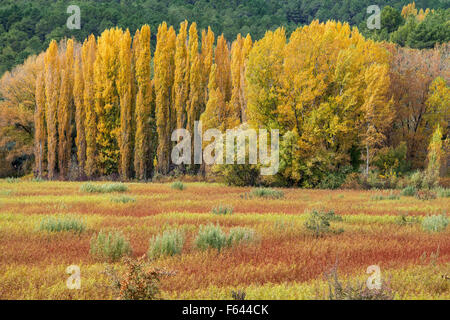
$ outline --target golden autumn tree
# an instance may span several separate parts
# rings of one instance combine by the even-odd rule
[[[154,137],[156,133],[154,130],[154,110],[152,110],[153,103],[151,79],[151,55],[150,40],[151,34],[149,25],[144,25],[140,31],[136,32],[134,50],[135,69],[137,85],[137,92],[135,118],[136,133],[135,136],[135,144],[134,165],[137,179],[143,180],[151,176],[153,170],[154,148]]]
[[[75,109],[76,140],[75,141],[77,149],[78,170],[80,175],[83,176],[85,175],[86,154],[86,146],[85,123],[86,115],[84,101],[84,85],[83,70],[82,59],[80,50],[77,50],[74,65],[74,73],[73,94]]]
[[[190,132],[194,132],[194,122],[199,120],[200,114],[201,77],[202,78],[201,72],[201,68],[200,55],[198,49],[198,35],[197,30],[196,23],[192,23],[190,27],[189,32],[189,59],[190,63],[189,82],[189,97],[187,105],[187,127]]]
[[[120,160],[120,154],[119,139],[121,123],[120,122],[120,99],[117,85],[119,81],[119,69],[120,65],[118,57],[119,57],[120,44],[123,32],[119,28],[104,31],[98,39],[98,45],[96,59],[94,65],[95,97],[95,110],[97,118],[97,134],[96,138],[97,146],[97,161],[101,175],[110,175],[118,172]]]
[[[119,96],[120,108],[120,130],[118,134],[118,139],[120,151],[120,159],[119,172],[123,180],[128,180],[131,175],[131,164],[133,145],[132,129],[133,115],[133,90],[132,86],[134,81],[134,76],[132,72],[132,63],[131,36],[129,30],[126,30],[121,36],[120,40],[119,57],[119,66],[117,82],[117,88]]]
[[[85,115],[84,122],[86,145],[86,160],[84,168],[84,171],[88,177],[92,177],[96,174],[97,170],[96,158],[97,156],[96,138],[97,134],[97,116],[95,110],[95,81],[94,66],[96,58],[97,47],[96,38],[91,34],[88,39],[84,43],[82,47],[82,59],[84,88],[83,101]]]
[[[232,94],[230,102],[230,108],[235,118],[242,121],[242,106],[242,102],[241,92],[242,94],[241,85],[242,84],[241,77],[244,63],[243,50],[244,40],[239,33],[237,39],[233,42],[231,50],[231,68],[232,90]]]
[[[230,54],[226,40],[223,34],[218,38],[215,53],[215,62],[217,70],[216,71],[216,82],[218,87],[221,91],[225,101],[229,101],[231,97],[232,86],[231,79],[231,71]]]
[[[58,134],[57,119],[60,82],[60,69],[58,55],[58,44],[53,40],[50,44],[45,57],[45,82],[46,104],[47,139],[48,138],[47,144],[48,150],[47,154],[48,170],[48,178],[52,181],[56,176],[58,141]]]
[[[45,112],[45,103],[46,105],[45,96],[45,88],[44,73],[40,72],[36,80],[35,96],[36,104],[34,119],[35,130],[34,134],[35,158],[35,176],[41,178],[42,178],[44,171],[45,152],[46,140]]]
[[[267,31],[264,37],[255,43],[249,55],[246,70],[247,94],[248,102],[247,110],[248,120],[251,125],[255,127],[262,126],[266,128],[279,128],[276,113],[277,105],[281,103],[281,98],[276,94],[281,85],[281,80],[279,76],[282,72],[284,55],[284,49],[286,45],[286,36],[284,28],[280,28],[274,31]]]
[[[209,26],[207,31],[202,30],[201,55],[200,59],[201,61],[201,92],[200,101],[201,109],[200,113],[204,113],[208,99],[208,90],[209,76],[211,71],[211,67],[213,63],[214,45],[215,37],[213,32]]]
[[[35,137],[36,95],[37,78],[44,73],[44,64],[45,52],[35,56],[31,56],[26,59],[23,65],[19,65],[15,67],[10,71],[5,72],[0,78],[0,171],[0,175],[7,176],[29,172],[32,168],[33,163],[30,161],[33,155],[36,151]],[[44,147],[43,152],[43,172],[46,171],[46,150]],[[45,92],[41,92],[41,98],[44,99],[44,109],[42,109],[45,119]],[[44,126],[44,139],[46,139],[46,129]],[[45,82],[45,73],[42,78]],[[35,154],[35,159],[39,158]],[[45,90],[43,86],[41,90]]]
[[[59,145],[58,158],[60,175],[62,179],[67,179],[71,158],[72,136],[73,99],[73,76],[74,54],[74,43],[72,39],[69,39],[65,45],[65,52],[61,53],[60,63],[61,81],[58,109],[57,115],[58,119],[58,129]]]
[[[176,39],[175,67],[174,82],[173,89],[174,87],[174,107],[176,111],[177,124],[177,128],[185,128],[186,123],[186,105],[189,93],[189,61],[187,43],[187,29],[188,23],[186,20],[180,24],[180,29]]]
[[[364,39],[356,29],[351,29],[349,25],[335,22],[320,23],[314,20],[310,25],[297,28],[286,44],[283,29],[267,33],[264,38],[256,43],[250,54],[246,72],[248,87],[248,116],[255,127],[279,128],[282,134],[288,134],[295,143],[283,152],[280,170],[286,179],[292,183],[309,187],[320,183],[322,176],[350,163],[350,153],[355,147],[374,146],[382,142],[393,114],[390,108],[388,92],[389,82],[387,53],[380,45]],[[375,113],[380,120],[374,118]]]
[[[154,59],[154,77],[156,101],[155,106],[156,125],[158,136],[157,161],[158,167],[158,172],[162,174],[168,174],[170,167],[170,140],[174,119],[176,122],[176,111],[172,103],[172,95],[174,75],[174,61],[176,37],[175,32],[172,28],[168,28],[166,23],[162,23],[158,28],[156,49]]]

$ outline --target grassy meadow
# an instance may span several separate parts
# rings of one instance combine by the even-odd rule
[[[150,262],[153,266],[167,269],[173,274],[160,280],[162,299],[231,299],[231,292],[240,290],[246,293],[246,299],[328,299],[328,284],[324,274],[337,264],[340,278],[344,281],[365,281],[370,276],[365,272],[370,265],[379,265],[383,279],[395,294],[395,299],[450,299],[450,227],[435,233],[427,230],[421,224],[427,216],[445,214],[450,206],[450,198],[440,197],[429,200],[420,200],[412,196],[401,196],[399,192],[383,191],[277,189],[275,197],[248,188],[228,187],[219,184],[187,183],[180,185],[149,183],[127,183],[125,188],[105,188],[101,183],[26,181],[0,179],[0,299],[115,299],[104,270],[109,263],[121,270],[121,261],[107,262],[98,259],[90,253],[91,239],[100,232],[119,231],[129,243],[134,258],[148,253],[150,240],[172,230],[178,230],[184,240],[176,254],[155,256]],[[251,236],[235,237],[240,240],[222,248],[201,250],[198,245],[199,230],[210,224],[220,227],[224,234],[230,234],[235,230],[251,230]],[[306,227],[309,215],[313,210],[332,211],[341,218],[331,222],[330,231],[317,235]],[[77,264],[81,271],[81,290],[71,290],[66,287],[66,267]],[[71,223],[57,224],[63,220]]]

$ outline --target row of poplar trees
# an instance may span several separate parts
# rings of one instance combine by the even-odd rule
[[[163,22],[158,29],[156,47],[153,58],[151,52],[151,33],[149,25],[145,25],[132,36],[129,31],[115,28],[104,31],[97,39],[92,35],[81,44],[71,39],[59,42],[52,41],[45,54],[44,63],[36,79],[35,144],[35,174],[39,177],[46,176],[50,179],[72,179],[74,171],[78,177],[92,178],[102,176],[119,174],[121,179],[126,180],[133,178],[144,180],[150,178],[154,173],[167,174],[172,169],[170,160],[172,131],[183,127],[193,132],[194,121],[202,119],[205,127],[222,129],[231,128],[246,120],[245,62],[252,46],[250,35],[243,39],[240,34],[230,47],[222,34],[215,42],[215,36],[211,29],[202,30],[200,40],[196,24],[185,21],[180,26],[179,33]]]

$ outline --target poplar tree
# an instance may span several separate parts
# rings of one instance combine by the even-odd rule
[[[59,92],[60,82],[59,71],[58,48],[56,41],[53,40],[50,44],[45,57],[45,82],[46,104],[47,135],[48,142],[47,140],[48,151],[47,155],[48,167],[48,177],[50,180],[54,179],[56,174],[57,150],[57,143],[58,145],[57,136],[58,135],[57,128],[57,109]]]
[[[69,39],[66,44],[66,48],[65,53],[62,54],[61,59],[61,84],[58,109],[58,126],[59,148],[58,156],[60,176],[63,179],[67,179],[68,175],[71,158],[72,136],[72,126],[71,126],[73,111],[73,75],[74,53],[74,44],[72,39]]]
[[[190,132],[193,133],[194,127],[194,122],[199,119],[200,115],[200,110],[199,105],[200,101],[201,79],[200,58],[198,50],[198,35],[196,25],[194,22],[189,29],[189,58],[190,62],[189,83],[189,98],[187,108],[187,127]]]
[[[95,92],[94,69],[94,64],[96,59],[97,45],[95,37],[91,34],[88,39],[84,43],[82,49],[83,81],[84,79],[84,94],[83,99],[85,115],[84,126],[85,126],[86,148],[86,161],[84,169],[87,176],[92,178],[97,172],[96,160],[97,154],[96,142],[97,128],[97,117],[95,111]]]
[[[180,29],[176,39],[175,67],[174,84],[174,99],[177,121],[177,128],[185,128],[186,116],[186,107],[189,91],[189,63],[187,43],[187,28],[188,22],[186,20],[180,24]]]
[[[127,181],[130,177],[131,172],[132,137],[132,123],[133,119],[132,96],[132,82],[134,81],[134,77],[132,73],[132,63],[131,38],[129,30],[126,30],[122,35],[120,39],[119,60],[119,69],[118,73],[117,86],[120,102],[120,131],[119,135],[120,159],[119,171],[122,179]]]
[[[118,89],[119,65],[119,54],[121,38],[123,33],[120,29],[116,28],[104,31],[98,40],[98,47],[96,59],[94,65],[95,95],[95,110],[97,118],[97,134],[96,138],[97,146],[97,163],[99,166],[99,170],[102,175],[110,175],[118,172],[120,159],[120,150],[118,141],[120,133],[120,101]]]
[[[215,63],[217,67],[216,74],[216,82],[218,87],[221,91],[225,101],[228,102],[231,98],[231,89],[232,91],[231,77],[230,54],[226,40],[223,34],[218,38],[215,54]]]
[[[77,52],[74,67],[74,74],[73,95],[75,107],[76,140],[77,153],[77,157],[79,170],[79,175],[84,176],[85,175],[86,153],[86,145],[85,122],[86,114],[84,102],[84,84],[82,59],[80,52]]]
[[[45,121],[45,86],[44,73],[40,72],[37,77],[36,81],[35,94],[36,106],[34,115],[35,133],[34,140],[35,138],[35,175],[41,179],[44,171],[45,147],[46,134]]]
[[[154,59],[154,77],[156,101],[156,124],[158,136],[157,158],[158,172],[162,174],[168,174],[170,167],[170,146],[171,130],[174,119],[176,120],[175,116],[176,112],[172,105],[172,92],[174,75],[174,61],[175,43],[176,37],[173,28],[168,29],[165,22],[158,27],[157,42]]]
[[[153,169],[154,149],[153,137],[155,133],[153,128],[154,126],[152,115],[154,112],[152,108],[153,103],[151,79],[151,57],[150,38],[151,34],[149,25],[145,25],[136,33],[134,41],[135,69],[137,85],[137,90],[135,119],[136,127],[135,144],[134,165],[136,173],[136,177],[141,180],[145,179],[150,177]]]
[[[200,113],[204,113],[208,99],[208,90],[209,76],[211,71],[211,67],[213,63],[213,52],[214,54],[213,47],[215,38],[213,33],[210,27],[208,27],[208,31],[203,30],[202,33],[201,58],[201,85],[200,106],[201,110]]]

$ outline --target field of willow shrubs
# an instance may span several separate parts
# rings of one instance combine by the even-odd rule
[[[115,183],[49,182],[38,180],[0,180],[0,299],[394,299],[450,299],[450,231],[448,213],[450,202],[448,189],[440,189],[431,196],[418,193],[413,187],[397,190],[310,190],[296,189],[229,187],[218,184],[194,183]],[[81,290],[67,288],[67,268],[74,265],[81,269]],[[366,285],[370,265],[380,267],[382,287],[371,291]]]

